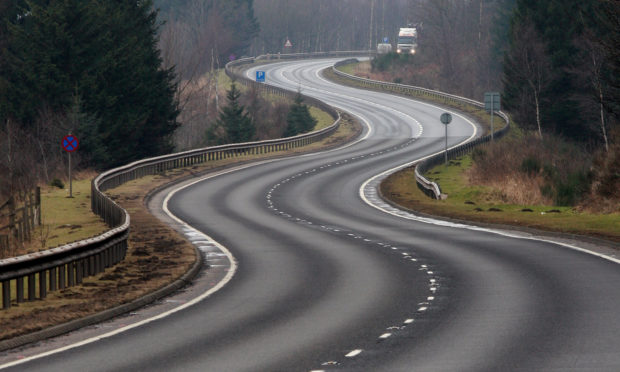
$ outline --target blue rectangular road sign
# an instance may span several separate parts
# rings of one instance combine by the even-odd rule
[[[257,69],[256,74],[256,82],[265,82],[265,71],[258,71]]]

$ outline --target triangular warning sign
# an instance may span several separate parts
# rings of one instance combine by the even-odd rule
[[[288,38],[287,39],[285,43],[284,47],[288,47],[288,48],[292,47],[292,44]]]

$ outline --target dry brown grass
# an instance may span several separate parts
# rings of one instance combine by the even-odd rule
[[[6,339],[39,330],[99,312],[132,301],[172,282],[185,273],[195,261],[195,251],[191,244],[176,232],[149,213],[144,203],[144,198],[148,191],[178,179],[195,176],[212,170],[239,163],[303,153],[336,147],[350,141],[361,133],[361,126],[345,113],[340,127],[337,132],[322,141],[300,148],[263,155],[244,156],[171,171],[164,175],[144,177],[108,191],[111,197],[130,213],[132,225],[127,256],[125,260],[95,277],[85,279],[83,284],[63,290],[49,293],[45,300],[22,303],[7,310],[0,310],[0,339]]]
[[[550,205],[554,204],[553,193],[558,184],[566,181],[568,176],[580,172],[586,174],[590,166],[590,156],[584,151],[555,137],[547,136],[544,140],[540,140],[538,136],[533,134],[528,134],[522,137],[510,137],[478,149],[473,154],[474,161],[471,168],[466,171],[470,185],[478,185],[501,190],[503,197],[500,201],[504,203],[530,205]],[[546,187],[548,192],[543,192]]]
[[[125,260],[95,277],[87,278],[81,285],[50,293],[45,300],[30,302],[14,305],[11,309],[0,311],[0,323],[4,324],[0,331],[0,340],[31,332],[92,314],[131,301],[168,284],[186,272],[196,259],[193,247],[176,233],[149,213],[143,202],[147,190],[169,181],[163,177],[161,179],[141,180],[142,182],[130,183],[114,190],[113,198],[129,211],[132,219],[132,225],[127,256]]]

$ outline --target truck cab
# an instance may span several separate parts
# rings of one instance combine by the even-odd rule
[[[418,46],[417,39],[417,28],[401,28],[398,35],[396,52],[400,54],[415,54]]]

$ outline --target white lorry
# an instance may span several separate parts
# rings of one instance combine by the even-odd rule
[[[413,27],[409,27],[405,28],[400,28],[400,29],[397,41],[397,46],[396,51],[400,54],[415,54],[418,46],[418,35],[417,28]]]

